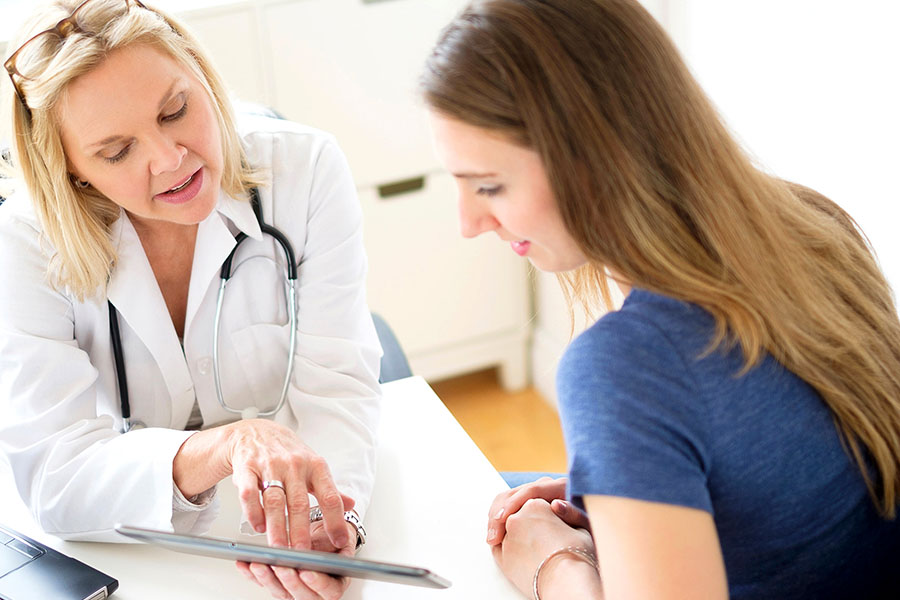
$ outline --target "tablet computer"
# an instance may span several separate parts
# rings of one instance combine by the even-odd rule
[[[265,546],[234,541],[222,538],[188,535],[121,525],[116,526],[116,531],[126,536],[181,552],[231,560],[266,564],[320,572],[338,576],[368,579],[432,588],[450,588],[451,582],[426,569],[405,565],[368,560],[331,553],[309,550],[299,550]]]

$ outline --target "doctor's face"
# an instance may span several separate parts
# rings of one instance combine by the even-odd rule
[[[460,225],[462,236],[471,237],[493,231],[500,239],[509,243],[512,251],[529,259],[534,266],[544,271],[555,272],[569,271],[585,264],[586,258],[565,226],[539,154],[486,129],[475,127],[431,111],[430,119],[438,156],[457,181]]]
[[[114,51],[98,66],[70,83],[57,108],[63,146],[71,174],[91,185],[129,213],[133,220],[149,225],[159,221],[182,224],[197,224],[210,214],[218,198],[223,168],[221,135],[210,98],[194,75],[171,58],[148,45],[135,44]]]

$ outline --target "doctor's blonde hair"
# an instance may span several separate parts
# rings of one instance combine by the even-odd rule
[[[586,267],[560,278],[569,297],[590,306],[601,300],[612,309],[606,269],[638,287],[702,306],[714,316],[717,327],[710,348],[740,344],[748,371],[768,353],[817,390],[831,411],[846,447],[858,466],[880,513],[893,518],[900,498],[900,325],[892,293],[867,243],[850,217],[836,204],[814,191],[774,178],[755,167],[733,138],[681,59],[673,43],[645,9],[634,0],[476,0],[444,30],[420,79],[426,103],[438,114],[498,133],[540,155],[566,227],[588,259]]]
[[[55,285],[81,300],[102,291],[114,266],[116,253],[109,237],[111,226],[120,215],[120,207],[91,187],[79,188],[69,174],[61,140],[56,105],[71,81],[95,68],[113,51],[134,44],[146,44],[162,52],[189,70],[201,83],[211,99],[223,142],[224,163],[222,189],[231,196],[240,196],[259,182],[257,174],[248,167],[236,128],[234,115],[225,87],[199,43],[176,19],[160,11],[122,0],[93,0],[78,12],[79,31],[73,32],[56,44],[37,44],[38,52],[28,51],[28,59],[46,62],[44,70],[34,79],[16,78],[27,103],[27,108],[17,99],[7,76],[4,87],[11,120],[14,167],[17,175],[26,185],[44,233],[52,246],[53,255],[48,276]],[[11,53],[38,32],[48,29],[73,12],[81,0],[56,0],[38,11],[26,22],[8,46]]]

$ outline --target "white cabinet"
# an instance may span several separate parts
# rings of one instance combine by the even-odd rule
[[[219,5],[204,9],[196,9],[180,16],[202,43],[212,60],[216,69],[225,81],[230,91],[241,100],[269,105],[271,96],[268,88],[267,69],[263,68],[263,47],[258,12],[254,6],[246,3]],[[164,7],[171,11],[173,7]]]
[[[238,97],[270,105],[288,118],[332,132],[348,157],[362,203],[370,271],[368,289],[370,307],[389,321],[406,352],[414,372],[432,380],[495,365],[500,366],[501,380],[511,390],[528,384],[528,362],[530,295],[526,263],[494,239],[463,240],[458,233],[455,186],[434,157],[422,102],[417,95],[417,78],[440,30],[466,2],[457,0],[260,0],[256,2],[225,2],[183,12],[181,16],[208,48],[219,71]],[[378,192],[393,182],[411,179],[422,184],[406,192],[384,197]]]
[[[507,246],[487,237],[465,240],[459,234],[456,215],[455,184],[449,174],[427,176],[422,190],[382,199],[375,189],[363,188],[360,193],[364,213],[366,245],[369,255],[369,300],[371,308],[385,317],[396,331],[416,373],[434,379],[499,363],[502,384],[512,390],[527,384],[527,346],[529,339],[527,274],[525,262],[510,251]]]
[[[417,77],[441,27],[451,20],[461,2],[446,0],[391,0],[369,3],[358,0],[301,0],[262,7],[263,19],[269,40],[269,60],[273,70],[273,102],[288,118],[313,125],[336,135],[346,153],[357,182],[363,187],[432,172],[439,167],[433,154],[421,104],[417,96]]]

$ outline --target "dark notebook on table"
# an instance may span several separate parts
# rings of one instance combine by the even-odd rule
[[[118,587],[118,580],[0,524],[0,600],[28,600],[43,599],[66,600],[99,600],[109,597]]]

